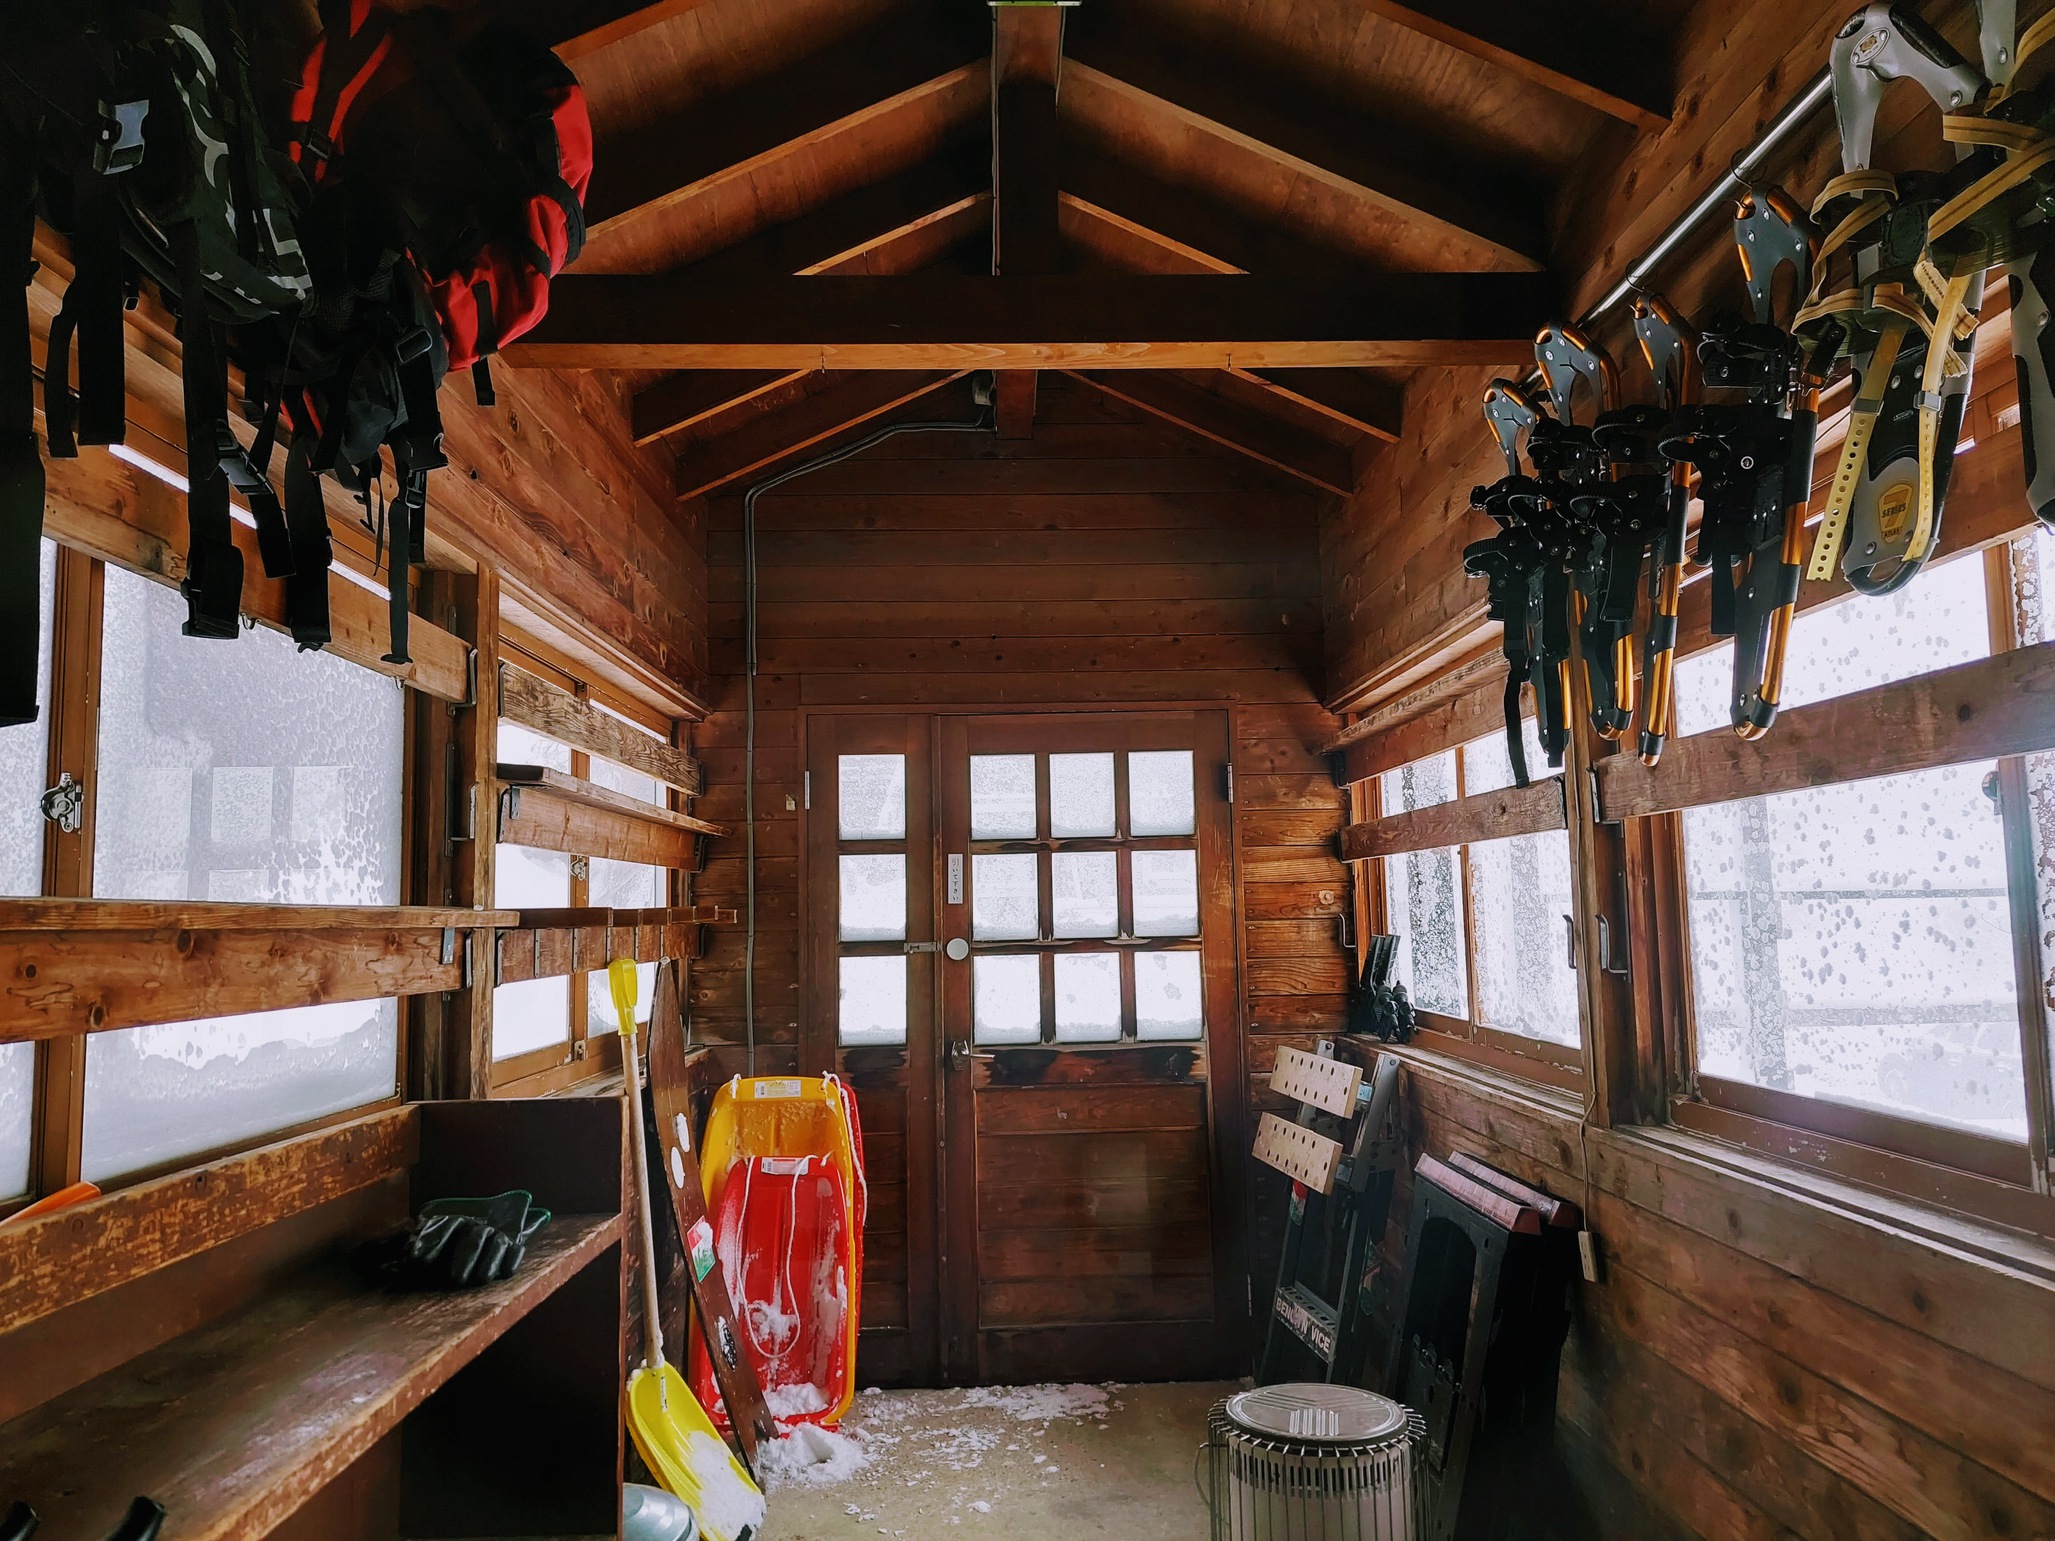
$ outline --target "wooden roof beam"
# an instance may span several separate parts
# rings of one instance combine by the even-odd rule
[[[676,483],[679,498],[690,498],[770,467],[904,406],[961,377],[965,370],[950,372],[877,372],[835,373],[823,376],[820,390],[804,400],[706,444],[679,458]]]
[[[1548,248],[1538,211],[1524,209],[1521,194],[1484,167],[1469,165],[1451,151],[1315,100],[1240,68],[1231,70],[1158,39],[1126,35],[1094,13],[1080,12],[1080,24],[1073,29],[1066,75],[1075,87],[1124,99],[1132,109],[1172,129],[1214,138],[1363,203],[1441,241],[1451,268],[1539,271]]]
[[[1398,383],[1356,370],[1326,369],[1255,370],[1235,369],[1229,372],[1279,397],[1317,413],[1343,427],[1389,442],[1397,442],[1401,433],[1404,390]]]
[[[840,272],[901,273],[914,271],[959,242],[985,221],[990,196],[961,156],[941,158],[861,190],[678,271],[681,279],[702,284],[788,273],[806,275]],[[673,374],[636,393],[629,409],[637,443],[646,445],[751,402],[805,377],[811,369],[697,372]]]
[[[1062,255],[1058,213],[1058,90],[1062,69],[1066,7],[1053,4],[992,3],[993,234],[991,271],[995,275],[1020,276],[1058,271]],[[995,382],[997,427],[1001,439],[1031,438],[1036,406],[1037,371],[1003,371]]]
[[[956,7],[923,8],[823,49],[769,79],[699,103],[663,121],[600,145],[587,206],[588,240],[596,245],[640,216],[675,205],[720,182],[754,174],[822,140],[854,132],[920,98],[984,91],[989,65],[982,28],[964,23]]]
[[[704,6],[709,0],[581,0],[499,0],[495,8],[500,17],[536,37],[546,38],[558,56],[569,63]]]
[[[1674,105],[1668,70],[1657,49],[1643,39],[1625,33],[1573,0],[1358,0],[1364,10],[1641,129],[1658,131],[1670,122]]]
[[[548,318],[507,352],[514,367],[688,369],[1246,368],[1334,368],[1476,364],[1510,368],[1531,356],[1532,336],[1557,303],[1556,285],[1544,275],[1517,273],[1392,274],[1339,291],[1252,276],[1152,276],[1055,275],[1005,278],[935,273],[879,278],[779,278],[725,286],[696,285],[673,276],[575,276],[557,279]]]
[[[1245,409],[1173,372],[1126,370],[1071,374],[1072,378],[1177,427],[1305,481],[1322,490],[1346,496],[1353,490],[1352,456],[1346,449],[1262,414]]]

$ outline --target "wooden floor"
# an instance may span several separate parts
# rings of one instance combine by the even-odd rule
[[[1236,1385],[1204,1382],[1102,1387],[1005,1387],[970,1390],[872,1392],[861,1396],[844,1430],[870,1459],[860,1470],[838,1482],[773,1481],[765,1541],[824,1541],[828,1538],[986,1536],[1032,1541],[1104,1535],[1143,1541],[1187,1541],[1206,1533],[1206,1513],[1192,1481],[1193,1454],[1203,1439],[1207,1410]]]

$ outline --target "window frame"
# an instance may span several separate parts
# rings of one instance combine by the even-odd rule
[[[1459,1018],[1414,1006],[1416,1043],[1565,1090],[1581,1090],[1586,1083],[1583,1039],[1575,1046],[1515,1033],[1483,1023],[1480,1018],[1476,947],[1476,894],[1469,847],[1491,837],[1481,835],[1427,850],[1454,850],[1462,889],[1465,982],[1471,1017]],[[1374,824],[1382,818],[1382,775],[1446,752],[1455,755],[1455,800],[1468,797],[1465,747],[1488,734],[1453,734],[1445,745],[1422,751],[1349,783],[1351,824]],[[1359,911],[1371,932],[1390,933],[1390,915],[1387,885],[1394,855],[1352,861]],[[1534,782],[1569,774],[1542,767]],[[1367,881],[1367,869],[1375,866],[1375,881]]]
[[[1998,757],[1997,772],[2028,1129],[2024,1143],[1948,1125],[1752,1085],[1699,1071],[1682,811],[1643,818],[1675,879],[1650,889],[1635,927],[1638,943],[1651,933],[1680,939],[1661,964],[1668,976],[1670,1065],[1664,1101],[1669,1122],[1769,1155],[1803,1162],[1852,1180],[1934,1200],[1987,1218],[2055,1234],[2055,1203],[2049,1200],[2050,1095],[2045,990],[2031,821],[2022,755]],[[2013,551],[2017,535],[1945,560],[1983,563],[1991,657],[2018,648]],[[1828,604],[1862,603],[1851,593]],[[1639,944],[1636,956],[1653,955]]]
[[[569,1039],[491,1062],[489,1090],[493,1097],[548,1095],[592,1078],[620,1073],[620,1035],[613,1031],[592,1032],[587,979],[598,970],[587,969],[561,976],[569,995]],[[666,717],[643,702],[632,700],[585,672],[574,671],[569,658],[501,618],[498,631],[501,656],[517,667],[671,744],[683,728],[682,720]],[[587,909],[590,897],[590,855],[570,854],[570,909]],[[660,904],[667,908],[683,905],[689,875],[684,868],[661,868],[663,887]],[[589,781],[593,753],[563,740],[552,740],[570,753],[571,776]],[[674,812],[688,812],[684,794],[654,777],[663,800],[651,806]],[[495,812],[495,846],[509,842],[498,841]]]

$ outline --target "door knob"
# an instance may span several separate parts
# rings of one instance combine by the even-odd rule
[[[952,961],[964,961],[970,954],[970,946],[967,940],[961,937],[956,937],[948,940],[944,949],[946,957]]]

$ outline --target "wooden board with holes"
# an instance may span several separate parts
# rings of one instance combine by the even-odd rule
[[[1321,1194],[1330,1193],[1343,1148],[1340,1143],[1311,1130],[1289,1122],[1271,1112],[1262,1116],[1253,1152],[1256,1158]]]
[[[1269,1083],[1272,1090],[1335,1115],[1345,1117],[1353,1114],[1363,1074],[1357,1066],[1287,1046],[1279,1050]]]
[[[664,962],[657,970],[649,1028],[648,1075],[655,1109],[662,1185],[669,1194],[698,1321],[706,1335],[709,1357],[733,1429],[754,1471],[759,1441],[777,1438],[754,1366],[744,1353],[726,1280],[716,1262],[693,1139],[692,1076],[684,1041],[676,962]]]

